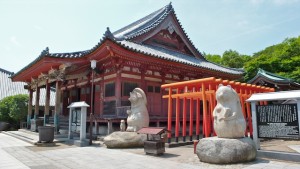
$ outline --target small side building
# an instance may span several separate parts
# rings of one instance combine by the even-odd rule
[[[296,82],[292,79],[287,78],[278,75],[259,68],[258,72],[257,72],[256,76],[247,82],[248,83],[256,85],[264,86],[272,88],[276,89],[274,90],[276,91],[281,91],[296,90],[300,90],[300,84]]]

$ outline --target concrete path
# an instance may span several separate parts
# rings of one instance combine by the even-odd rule
[[[290,145],[287,147],[289,147],[294,150],[300,153],[300,145]]]
[[[125,150],[113,149],[107,149],[102,145],[86,147],[77,147],[66,145],[60,143],[56,146],[52,147],[37,147],[10,136],[0,133],[0,168],[28,168],[39,169],[72,168],[76,169],[81,168],[88,169],[92,168],[111,169],[161,169],[159,168],[168,169],[177,169],[222,168],[231,168],[235,169],[242,168],[254,169],[263,168],[286,168],[293,169],[300,168],[300,164],[284,162],[272,161],[264,159],[259,159],[251,163],[230,165],[213,165],[199,162],[196,155],[192,154],[192,147],[171,148],[167,149],[165,155],[159,157],[146,155],[143,153],[143,149],[129,149]]]

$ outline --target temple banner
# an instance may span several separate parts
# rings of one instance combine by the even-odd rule
[[[258,137],[261,138],[300,138],[299,135],[299,126],[297,109],[297,105],[295,104],[281,104],[279,105],[264,105],[256,106],[257,114],[257,119]]]

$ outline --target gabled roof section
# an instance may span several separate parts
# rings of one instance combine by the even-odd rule
[[[278,75],[267,71],[260,68],[259,68],[257,73],[255,77],[248,81],[248,83],[252,83],[253,82],[257,79],[261,77],[274,82],[283,83],[293,83],[297,84],[294,80],[287,78]],[[300,85],[299,83],[298,85]]]
[[[169,3],[169,4],[162,8],[131,24],[120,29],[113,33],[113,35],[116,39],[117,40],[122,40],[133,41],[137,38],[150,32],[158,28],[171,14],[173,18],[174,18],[176,23],[175,23],[171,26],[176,26],[181,33],[182,31],[182,37],[187,44],[186,44],[190,49],[195,57],[202,58],[200,59],[205,59],[201,53],[199,51],[194,45],[186,33],[176,15],[171,3]]]
[[[153,29],[163,21],[173,10],[171,3],[166,6],[150,14],[145,17],[122,28],[113,33],[114,36],[119,39],[123,39],[128,40],[140,35],[141,35]]]

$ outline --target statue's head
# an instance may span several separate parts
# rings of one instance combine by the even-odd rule
[[[220,84],[217,91],[216,92],[216,100],[219,102],[229,102],[233,100],[234,99],[239,99],[237,94],[236,92],[230,85],[224,86],[221,84]]]
[[[143,90],[139,88],[135,88],[132,92],[130,92],[129,102],[130,101],[132,105],[142,104],[147,105],[147,99],[145,94]]]

